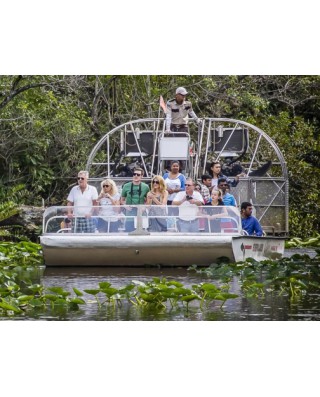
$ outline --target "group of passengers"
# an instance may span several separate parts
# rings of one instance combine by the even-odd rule
[[[106,178],[101,184],[101,191],[99,195],[96,188],[88,184],[88,171],[80,171],[78,175],[78,186],[73,187],[68,196],[68,220],[74,218],[72,225],[72,232],[94,232],[97,228],[98,232],[117,232],[119,227],[119,219],[122,205],[126,213],[125,229],[128,233],[136,228],[135,221],[137,213],[137,205],[146,204],[150,209],[149,214],[150,220],[149,231],[166,231],[171,219],[178,217],[178,229],[182,232],[198,232],[199,230],[220,232],[223,226],[227,229],[227,207],[231,208],[237,206],[235,198],[230,192],[231,187],[236,187],[242,174],[236,175],[232,181],[222,174],[220,161],[213,161],[210,166],[210,174],[204,174],[201,178],[201,183],[197,184],[190,178],[186,178],[180,171],[180,161],[171,161],[170,170],[162,176],[157,175],[152,178],[150,187],[142,181],[144,171],[140,168],[134,169],[132,181],[124,184],[120,195],[114,181]],[[166,133],[187,133],[189,117],[193,118],[201,128],[202,122],[193,111],[191,102],[186,100],[187,90],[183,87],[178,87],[174,99],[168,101],[163,107],[166,118]],[[252,205],[248,201],[241,205],[242,228],[250,234],[262,235],[262,229],[257,220],[252,215]],[[97,206],[101,208],[98,215],[95,210]],[[199,212],[207,216],[199,218]],[[92,216],[98,216],[97,224]],[[168,211],[160,206],[168,206]],[[205,208],[198,210],[200,206]]]
[[[227,206],[236,208],[236,201],[229,188],[238,184],[239,179],[231,180],[221,174],[221,164],[215,161],[210,165],[211,175],[207,174],[202,175],[201,183],[197,184],[190,178],[186,178],[180,171],[180,161],[171,161],[170,170],[163,175],[157,175],[152,178],[150,187],[142,181],[144,170],[136,167],[133,172],[132,181],[124,184],[120,195],[114,181],[108,178],[102,181],[100,195],[94,186],[88,184],[88,171],[82,171],[78,172],[78,185],[72,188],[67,198],[68,205],[67,222],[73,218],[72,231],[78,233],[109,232],[113,233],[118,232],[121,209],[120,205],[125,209],[126,219],[124,227],[127,233],[136,229],[135,218],[137,211],[136,205],[143,204],[148,205],[150,222],[148,226],[150,231],[158,232],[167,231],[169,219],[178,219],[177,227],[180,232],[196,232],[200,230],[220,233],[223,226],[228,227],[228,217]],[[242,227],[251,235],[262,236],[262,230],[258,220],[252,216],[252,203],[245,202],[241,204]],[[199,206],[201,206],[200,213],[203,217],[199,216]],[[167,212],[163,206],[168,206]],[[99,207],[98,214],[95,208]]]

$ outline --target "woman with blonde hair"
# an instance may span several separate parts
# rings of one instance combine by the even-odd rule
[[[101,191],[98,197],[97,201],[100,208],[99,215],[103,215],[98,221],[98,228],[99,232],[109,232],[113,233],[118,232],[119,222],[118,218],[119,208],[113,208],[120,205],[120,194],[118,193],[118,189],[115,183],[112,179],[106,179],[101,182]]]
[[[167,231],[167,225],[166,218],[154,217],[153,216],[166,216],[166,211],[162,208],[156,208],[156,206],[167,206],[168,194],[163,176],[157,175],[152,178],[151,183],[151,189],[149,193],[148,191],[147,197],[146,204],[153,205],[149,213],[152,217],[150,220],[150,231]]]

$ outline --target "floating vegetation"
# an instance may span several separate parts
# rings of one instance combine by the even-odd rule
[[[318,233],[316,233],[316,234],[314,237],[303,239],[296,237],[293,238],[285,242],[285,248],[290,248],[309,247],[319,247],[320,249],[320,234]]]
[[[259,262],[251,258],[247,259],[246,261],[234,263],[223,263],[213,264],[209,267],[205,268],[199,268],[195,265],[188,269],[195,271],[199,274],[203,275],[229,283],[234,276],[238,277],[239,283],[243,294],[248,297],[256,297],[263,296],[267,293],[276,293],[279,295],[288,295],[291,299],[295,299],[310,293],[320,293],[320,249],[316,251],[317,255],[312,259],[307,255],[302,255],[296,254],[288,258],[282,258],[278,260],[266,260]]]
[[[190,302],[198,301],[201,309],[205,303],[207,305],[214,300],[221,301],[221,308],[228,299],[232,299],[238,297],[238,295],[229,293],[226,289],[226,287],[220,288],[213,284],[207,283],[201,283],[193,285],[189,288],[178,281],[155,277],[152,281],[144,282],[133,279],[132,283],[118,289],[113,287],[110,283],[105,282],[99,283],[99,289],[84,290],[84,292],[94,296],[95,300],[100,308],[106,304],[121,305],[124,300],[137,307],[142,307],[151,306],[159,310],[163,309],[180,307],[184,308],[188,311]]]
[[[0,316],[26,315],[31,311],[44,311],[53,309],[78,310],[81,305],[96,303],[99,309],[105,306],[120,307],[124,302],[139,308],[151,307],[155,310],[165,310],[169,308],[181,308],[188,311],[191,302],[199,302],[199,308],[207,307],[213,301],[219,301],[221,308],[226,301],[238,297],[228,292],[229,287],[225,285],[221,288],[209,283],[201,283],[187,287],[180,282],[163,278],[153,278],[152,281],[144,282],[135,279],[129,284],[116,289],[110,282],[100,282],[96,289],[86,289],[82,291],[73,286],[72,293],[58,286],[46,287],[39,282],[44,268],[40,245],[23,241],[17,244],[5,242],[0,243]],[[83,298],[87,296],[87,301]]]
[[[0,242],[0,317],[34,317],[54,311],[66,314],[71,311],[76,311],[87,305],[96,305],[99,312],[104,308],[114,310],[125,305],[134,307],[139,310],[151,309],[153,313],[162,313],[169,310],[180,310],[184,313],[188,313],[191,305],[203,311],[208,310],[222,310],[227,300],[237,299],[238,295],[230,292],[230,286],[236,276],[242,295],[248,298],[257,298],[272,294],[279,296],[287,296],[293,303],[308,294],[320,294],[320,249],[316,250],[317,254],[314,258],[304,255],[295,254],[289,258],[283,258],[279,260],[267,260],[260,262],[250,259],[243,262],[229,263],[224,259],[217,263],[205,268],[191,267],[187,270],[209,278],[208,282],[194,283],[190,286],[171,279],[155,277],[149,281],[133,280],[128,284],[117,288],[107,281],[99,282],[96,288],[80,290],[74,286],[69,291],[59,286],[44,287],[41,282],[44,268],[42,254],[40,245],[24,241],[18,243]]]

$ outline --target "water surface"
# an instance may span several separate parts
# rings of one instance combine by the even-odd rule
[[[41,319],[88,320],[137,320],[204,321],[241,321],[300,320],[320,320],[320,295],[310,295],[291,301],[288,296],[280,296],[276,293],[268,294],[264,297],[254,298],[247,298],[242,295],[237,277],[234,277],[230,285],[230,292],[238,294],[238,298],[228,300],[221,310],[221,303],[217,301],[211,302],[207,309],[201,310],[197,301],[191,303],[188,311],[182,307],[172,309],[168,306],[167,310],[161,311],[137,308],[126,302],[122,307],[107,306],[98,311],[97,303],[89,303],[95,299],[86,294],[85,300],[90,302],[78,312],[63,312],[51,313]],[[109,282],[116,288],[129,284],[132,280],[151,281],[153,277],[163,277],[181,282],[187,287],[203,282],[211,282],[219,286],[219,281],[195,273],[184,268],[115,268],[46,268],[42,282],[47,286],[61,286],[71,292],[73,286],[80,290],[97,288],[99,282],[105,281]]]

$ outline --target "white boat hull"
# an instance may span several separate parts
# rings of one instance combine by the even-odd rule
[[[232,247],[234,255],[235,261],[242,261],[248,258],[252,258],[258,261],[261,261],[267,259],[278,259],[282,257],[284,253],[284,248],[285,238],[277,237],[265,237],[244,236],[232,237]]]
[[[260,238],[248,237],[219,236],[182,234],[174,235],[113,235],[73,235],[69,236],[58,234],[41,236],[40,240],[43,250],[44,258],[46,266],[137,266],[152,265],[175,266],[189,266],[193,264],[207,266],[213,263],[220,257],[226,257],[233,261],[237,261],[252,257],[258,260],[269,258],[274,258],[282,256],[284,248],[284,239],[264,237]]]

